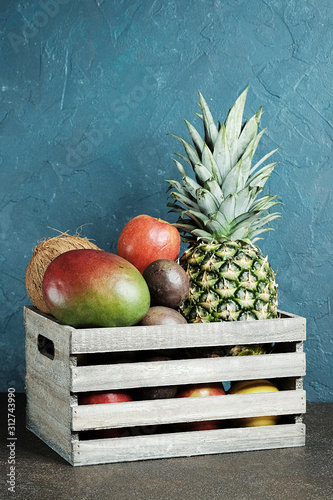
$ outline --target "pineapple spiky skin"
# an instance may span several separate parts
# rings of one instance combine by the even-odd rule
[[[243,346],[237,345],[227,349],[227,355],[232,356],[239,356],[258,355],[267,354],[272,352],[273,348],[273,344],[253,344],[255,345],[251,345]]]
[[[277,317],[277,286],[274,273],[268,261],[254,244],[262,233],[271,229],[266,225],[281,215],[267,211],[279,202],[276,196],[268,195],[258,198],[277,162],[265,164],[265,162],[276,150],[270,151],[252,166],[252,159],[265,129],[257,133],[262,111],[261,107],[247,122],[243,123],[243,114],[248,88],[238,98],[230,110],[224,123],[216,125],[206,102],[200,91],[198,104],[201,111],[198,115],[204,126],[203,137],[189,122],[185,120],[193,144],[178,136],[170,134],[182,143],[186,155],[177,154],[191,169],[190,175],[179,161],[173,160],[182,177],[181,182],[168,180],[172,202],[167,205],[180,215],[175,225],[183,235],[183,240],[189,242],[190,247],[179,261],[190,278],[191,289],[190,298],[181,306],[181,311],[188,322],[209,322],[271,319]]]
[[[186,350],[186,356],[189,358],[212,358],[230,356],[240,356],[259,355],[271,353],[273,349],[273,344],[254,344],[252,345],[247,345],[243,346],[239,345],[231,346],[200,347],[193,348]]]
[[[277,318],[277,285],[275,281],[275,275],[268,261],[257,247],[251,244],[229,241],[221,244],[209,243],[202,243],[193,246],[184,253],[180,263],[186,271],[190,280],[190,297],[181,305],[181,312],[189,323],[203,322],[235,321]]]

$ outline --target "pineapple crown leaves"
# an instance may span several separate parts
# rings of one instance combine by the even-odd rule
[[[252,167],[252,161],[260,140],[266,129],[258,133],[258,128],[262,114],[262,107],[247,121],[243,122],[243,114],[248,90],[248,86],[238,98],[230,110],[224,123],[216,125],[206,101],[200,91],[198,105],[202,113],[196,113],[203,122],[204,137],[186,119],[185,122],[193,144],[175,134],[168,134],[181,142],[186,154],[175,154],[191,168],[191,177],[180,161],[173,159],[177,168],[181,175],[181,182],[167,179],[169,195],[173,201],[168,204],[172,212],[177,212],[181,215],[175,225],[182,233],[191,235],[183,237],[185,241],[201,240],[210,241],[241,240],[254,242],[259,239],[257,235],[272,229],[265,226],[278,217],[280,213],[268,213],[269,208],[279,203],[277,196],[267,195],[257,199],[258,195],[263,189],[277,162],[263,164],[278,150],[275,149],[266,154]]]

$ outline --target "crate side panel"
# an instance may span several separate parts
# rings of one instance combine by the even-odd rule
[[[39,331],[37,332],[48,337],[48,333],[52,341],[55,335],[60,337],[60,339],[71,339],[72,332],[76,330],[68,325],[61,324],[55,320],[52,316],[42,313],[32,306],[24,306],[24,321],[26,328],[31,327]],[[67,341],[65,340],[65,341],[67,345]]]
[[[283,391],[282,392],[218,396],[212,396],[208,398],[180,398],[150,401],[138,401],[122,403],[91,405],[80,405],[72,408],[73,414],[73,431],[79,431],[93,429],[156,425],[206,420],[219,420],[258,416],[283,415],[304,413],[306,405],[305,391]]]
[[[70,459],[71,453],[71,419],[70,396],[71,359],[69,353],[70,337],[66,329],[42,316],[37,315],[27,308],[25,314],[26,339],[25,344],[26,368],[25,386],[26,392],[26,424],[28,428],[66,459]],[[50,359],[41,353],[38,348],[38,335],[42,335],[54,343],[54,359]]]
[[[26,427],[41,439],[59,454],[67,460],[71,460],[72,455],[71,410],[67,397],[64,397],[63,393],[55,387],[53,389],[45,385],[40,379],[30,379],[27,387],[26,410]],[[38,398],[33,396],[38,393]]]
[[[57,325],[56,327],[50,322],[41,325],[40,322],[31,321],[28,315],[25,322],[26,331],[25,348],[25,352],[27,368],[27,374],[33,373],[35,377],[40,376],[44,381],[50,385],[54,383],[64,386],[68,392],[70,387],[71,368],[71,358],[69,354],[70,348],[70,339],[66,331]],[[52,341],[54,346],[54,359],[51,359],[41,353],[38,348],[38,336],[41,335]]]
[[[149,459],[164,458],[247,451],[288,447],[305,446],[305,426],[301,424],[288,424],[272,426],[259,427],[190,432],[109,439],[76,442],[74,446],[74,465],[89,465],[101,463],[110,463]]]
[[[305,375],[305,353],[296,353],[274,354],[255,356],[249,356],[176,360],[160,362],[150,362],[128,363],[112,365],[104,365],[73,367],[72,385],[71,390],[75,392],[81,392],[95,390],[114,389],[170,385],[175,385],[221,381],[301,376]]]
[[[264,343],[294,341],[305,340],[306,332],[305,319],[297,316],[291,316],[272,320],[237,322],[225,322],[198,324],[172,325],[140,326],[116,328],[73,329],[72,336],[72,345],[73,353],[87,353],[92,352],[149,350],[154,349],[183,348],[190,347]]]

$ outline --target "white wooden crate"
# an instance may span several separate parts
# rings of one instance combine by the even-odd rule
[[[306,365],[303,344],[306,334],[306,323],[304,318],[280,311],[281,318],[272,320],[142,327],[77,329],[59,323],[49,316],[28,305],[24,310],[26,333],[26,366],[27,427],[72,465],[84,465],[127,461],[298,446],[305,445],[305,426],[301,419],[306,410],[306,396],[303,386]],[[281,391],[270,393],[216,396],[205,398],[176,398],[93,405],[78,405],[78,393],[91,391],[215,382],[260,379],[275,379]],[[162,352],[200,347],[225,346],[268,343],[276,343],[275,353],[255,356],[184,359],[165,361],[98,364],[88,364],[95,353]],[[280,424],[272,426],[244,428],[234,426],[232,420],[237,418],[281,414]],[[222,429],[187,432],[174,430],[174,424],[215,419],[226,421]],[[91,430],[126,427],[131,429],[123,438],[84,439],[84,435]],[[53,359],[41,353],[38,344],[40,336],[49,340],[53,347]],[[87,361],[80,366],[80,357]]]

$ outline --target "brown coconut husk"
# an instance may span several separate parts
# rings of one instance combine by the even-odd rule
[[[33,255],[27,267],[25,279],[26,288],[28,295],[34,306],[44,313],[50,313],[50,312],[43,298],[42,287],[42,283],[45,271],[51,262],[59,255],[65,252],[76,249],[93,249],[102,250],[86,238],[78,235],[72,236],[66,233],[62,233],[58,236],[50,238],[40,242],[35,248],[33,252]]]

